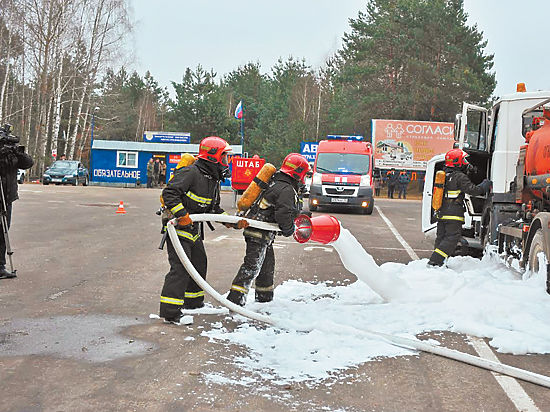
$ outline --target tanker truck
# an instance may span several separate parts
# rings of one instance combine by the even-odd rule
[[[487,245],[495,245],[500,255],[510,264],[517,261],[520,270],[538,271],[541,265],[546,265],[547,280],[546,287],[550,295],[549,263],[550,251],[550,91],[525,92],[525,85],[519,83],[516,92],[498,99],[492,108],[488,109],[464,102],[461,113],[455,119],[455,146],[469,153],[468,161],[476,168],[470,176],[473,183],[478,184],[486,177],[493,182],[491,193],[485,196],[465,196],[465,221],[462,231],[462,238],[457,249],[461,254],[479,255],[495,248]],[[422,230],[426,233],[434,232],[437,221],[431,206],[435,173],[444,167],[444,153],[431,158],[427,165],[422,207]]]

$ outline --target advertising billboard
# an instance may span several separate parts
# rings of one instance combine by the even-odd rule
[[[372,140],[374,152],[375,167],[385,169],[391,168],[413,170],[425,170],[428,160],[434,156],[452,149],[454,142],[454,123],[419,121],[372,119]]]
[[[145,131],[143,137],[143,142],[156,143],[190,143],[190,133],[186,132],[172,132],[150,131]]]
[[[307,160],[309,162],[314,162],[315,160],[319,143],[317,142],[300,142],[300,154],[304,156]]]

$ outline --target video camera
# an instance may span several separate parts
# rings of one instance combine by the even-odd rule
[[[25,148],[26,147],[18,145],[20,138],[12,134],[12,125],[6,124],[0,128],[0,175],[2,176],[6,175],[7,171],[12,170],[17,167],[17,157],[18,153],[24,152]]]
[[[0,128],[0,145],[10,145],[14,146],[18,144],[20,142],[20,138],[19,137],[12,134],[13,128],[10,124],[6,124]]]

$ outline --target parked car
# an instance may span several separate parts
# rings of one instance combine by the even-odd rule
[[[22,184],[24,183],[25,175],[25,170],[21,169],[18,169],[17,178],[18,183]]]
[[[44,173],[42,181],[45,186],[51,183],[60,185],[61,184],[71,184],[75,186],[81,183],[85,186],[87,186],[89,182],[89,176],[88,171],[80,161],[68,160],[60,160],[54,162]]]

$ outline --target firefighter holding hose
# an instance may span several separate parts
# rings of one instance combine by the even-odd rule
[[[279,171],[272,176],[263,192],[248,211],[247,218],[278,224],[283,236],[291,236],[294,232],[294,221],[299,213],[299,186],[304,183],[305,176],[309,169],[309,165],[306,159],[300,154],[292,153],[285,158]],[[275,258],[272,244],[277,232],[248,227],[244,231],[246,246],[246,254],[243,262],[233,282],[227,299],[237,305],[244,306],[246,302],[246,297],[252,283],[255,279],[255,298],[257,302],[269,302],[273,300]]]
[[[212,136],[203,139],[199,146],[199,153],[195,162],[188,166],[177,169],[167,185],[162,192],[161,200],[164,204],[163,225],[163,232],[169,219],[176,217],[177,222],[176,231],[180,242],[185,252],[201,276],[206,279],[207,265],[207,257],[204,249],[202,227],[190,219],[190,214],[205,213],[225,213],[220,206],[220,182],[226,177],[228,170],[228,158],[231,148],[225,140],[219,137]],[[160,299],[160,317],[164,318],[166,322],[178,323],[182,315],[181,309],[196,309],[204,306],[204,291],[193,281],[181,262],[169,237],[166,241],[170,269],[166,276]],[[241,228],[247,225],[246,221],[241,221],[237,226]]]
[[[484,195],[490,191],[491,185],[491,180],[485,179],[477,186],[473,184],[467,174],[468,169],[472,167],[467,159],[468,154],[460,149],[452,149],[445,154],[445,169],[444,186],[440,188],[442,197],[441,204],[436,206],[438,219],[436,239],[433,252],[428,262],[428,267],[438,267],[442,266],[447,258],[454,252],[461,237],[462,226],[465,220],[464,215],[465,210],[464,203],[465,194],[476,196]],[[436,192],[434,189],[434,197],[436,197]]]

